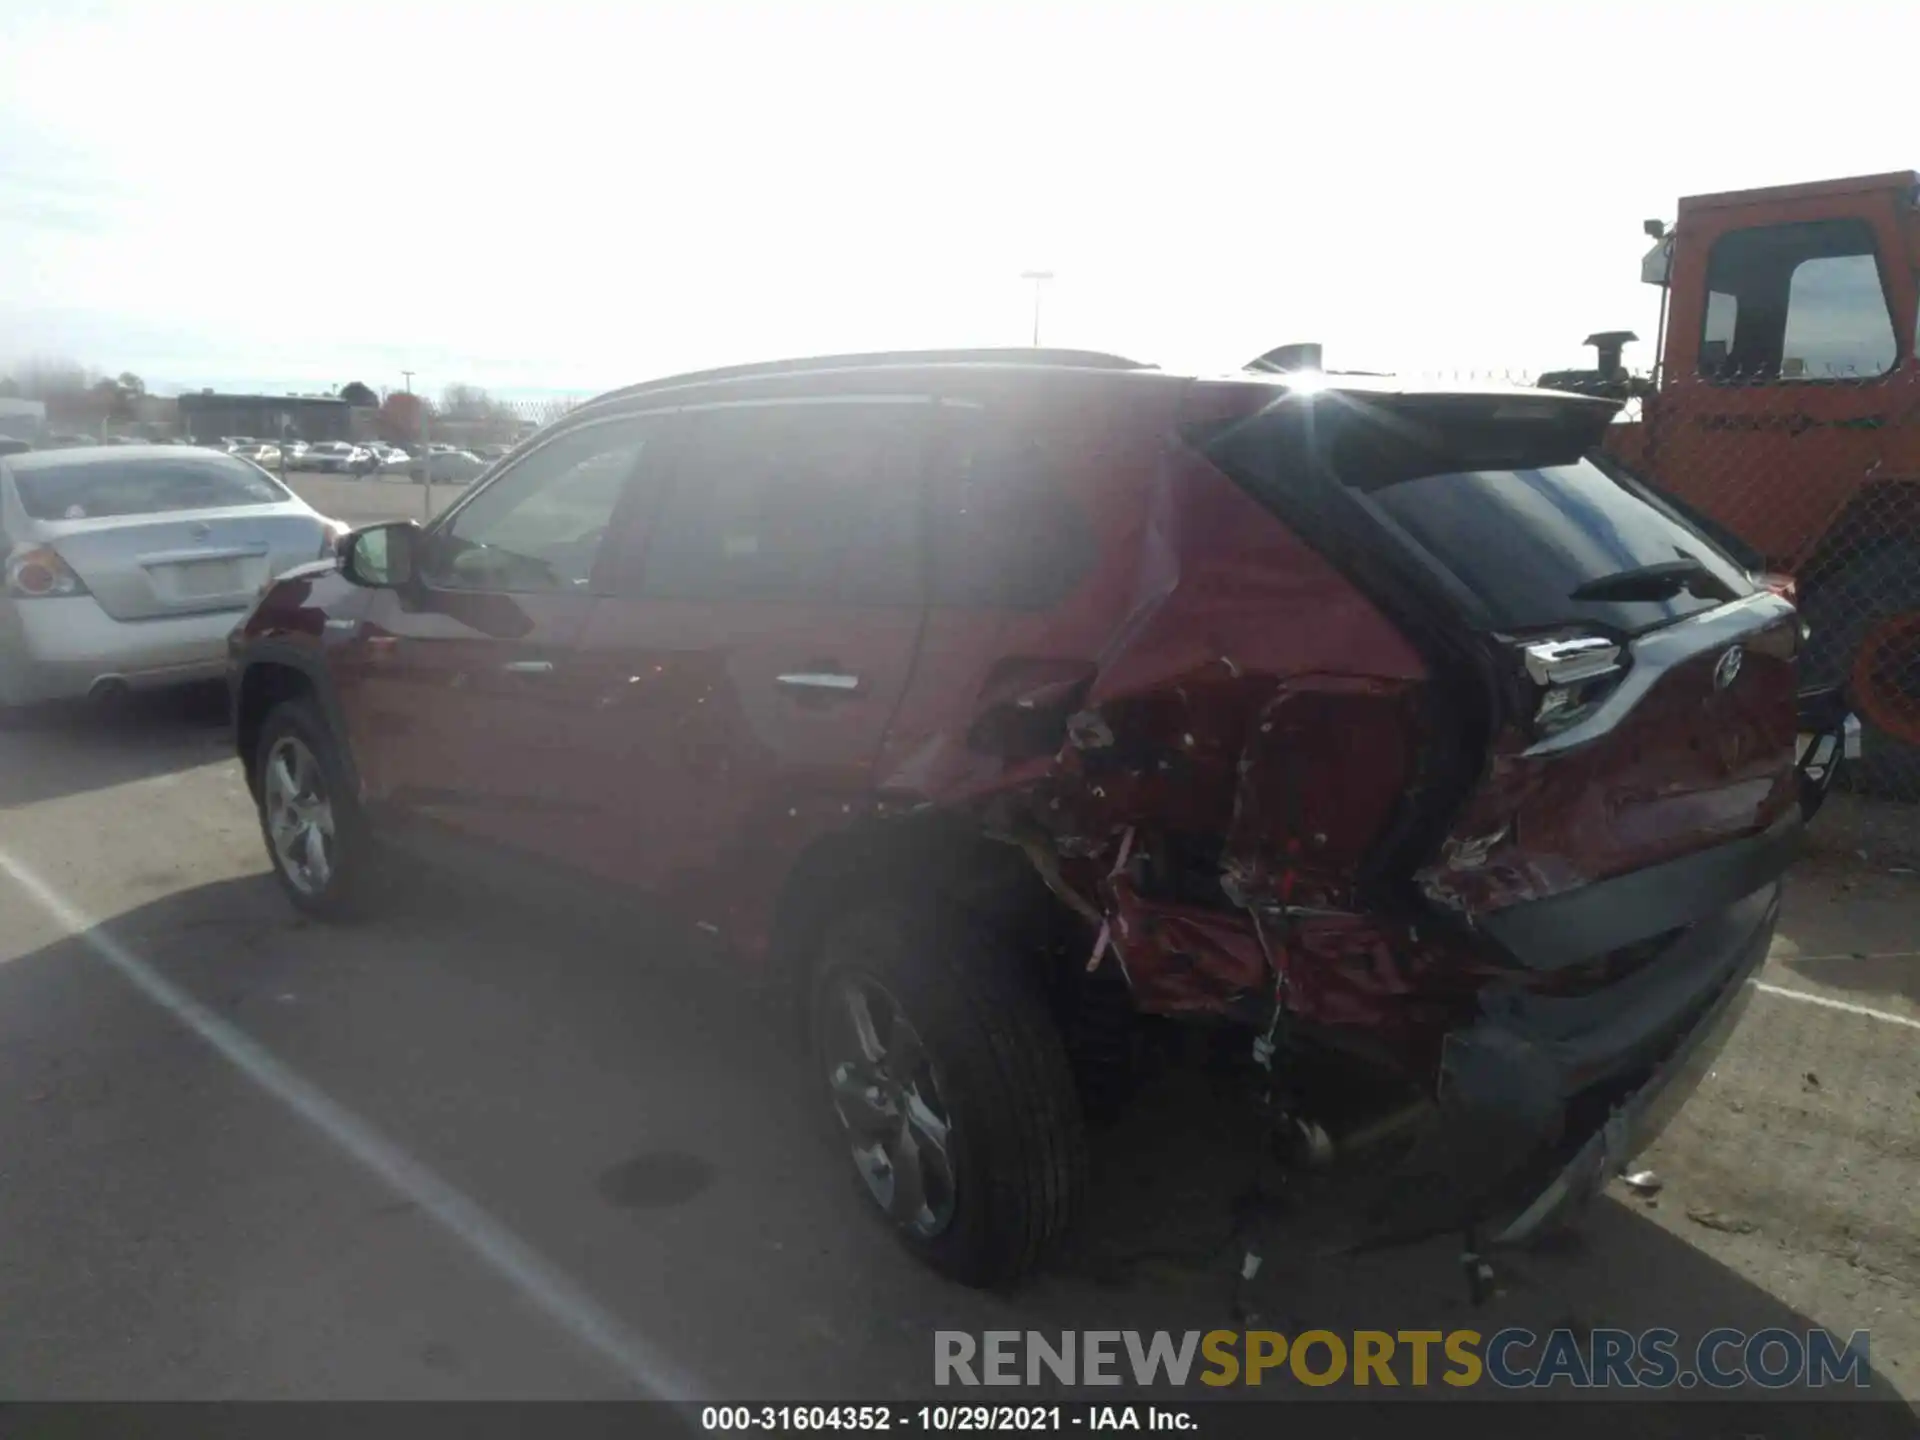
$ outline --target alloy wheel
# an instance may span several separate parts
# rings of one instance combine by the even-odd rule
[[[271,748],[264,771],[263,796],[267,825],[275,860],[288,881],[304,895],[316,896],[327,890],[337,863],[337,841],[331,802],[322,770],[309,746],[295,735],[284,735]]]
[[[896,1000],[885,988],[867,978],[849,978],[837,988],[826,1018],[829,1031],[823,1046],[830,1095],[856,1167],[874,1200],[896,1225],[921,1239],[933,1239],[953,1221],[955,1190],[952,1121],[919,1035]]]

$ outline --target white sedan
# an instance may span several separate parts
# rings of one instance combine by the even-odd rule
[[[128,690],[216,677],[224,673],[227,635],[270,579],[299,565],[333,557],[336,541],[349,527],[322,516],[253,463],[215,451],[172,446],[79,448],[0,457],[0,533],[7,537],[0,609],[0,709],[50,700],[116,696]]]

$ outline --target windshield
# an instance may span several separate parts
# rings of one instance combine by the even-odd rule
[[[25,513],[37,519],[81,519],[219,508],[278,504],[291,496],[262,471],[239,460],[216,456],[142,457],[103,456],[81,460],[51,455],[20,458],[12,463],[15,486]]]

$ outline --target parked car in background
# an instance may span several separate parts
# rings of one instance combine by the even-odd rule
[[[244,447],[249,447],[260,443],[256,438],[245,436],[222,436],[219,441],[219,447],[229,453]]]
[[[303,469],[325,473],[348,473],[358,464],[362,463],[366,452],[360,447],[348,442],[329,441],[311,444],[303,460]]]
[[[469,451],[454,449],[442,449],[435,447],[423,456],[415,457],[409,464],[409,474],[418,483],[465,483],[481,473],[487,468],[486,463]]]
[[[282,456],[282,452],[277,444],[266,442],[257,442],[252,444],[237,446],[228,452],[236,457],[250,461],[264,469],[270,469],[279,466]]]
[[[298,439],[279,442],[281,450],[285,458],[288,468],[295,469],[302,468],[305,456],[309,448],[309,443]]]
[[[0,457],[0,533],[6,537],[4,595],[0,595],[0,707],[95,696],[219,675],[234,621],[277,573],[328,554],[346,527],[322,516],[251,462],[216,451],[154,446],[77,448]]]
[[[376,900],[384,842],[451,859],[498,882],[567,868],[696,921],[795,997],[808,1020],[818,1104],[873,1206],[921,1259],[969,1283],[1001,1283],[1031,1269],[1062,1239],[1087,1184],[1083,1097],[1115,1094],[1144,1026],[1178,1019],[1229,1037],[1275,1128],[1247,1143],[1309,1163],[1395,1132],[1345,1214],[1353,1244],[1446,1235],[1511,1245],[1570,1221],[1655,1133],[1714,1059],[1768,951],[1802,824],[1795,766],[1797,614],[1703,533],[1591,462],[1618,403],[1539,390],[1429,388],[1330,374],[1179,375],[1096,354],[1026,350],[839,357],[682,376],[614,392],[575,410],[428,524],[374,525],[267,592],[233,637],[236,740],[273,870],[294,906],[330,918]]]
[[[367,447],[373,454],[378,463],[379,469],[383,471],[404,471],[411,464],[412,458],[408,451],[402,447],[381,442],[374,442]]]
[[[489,463],[505,457],[511,450],[511,446],[503,444],[489,444],[473,447],[472,453],[482,460]]]

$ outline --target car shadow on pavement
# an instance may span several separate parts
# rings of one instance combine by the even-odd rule
[[[105,707],[78,703],[30,707],[0,717],[0,808],[9,808],[190,769],[229,758],[232,753],[224,685],[212,682],[132,694]]]
[[[861,1208],[830,1137],[788,1011],[765,1001],[743,1006],[735,969],[711,947],[638,915],[555,915],[424,879],[383,919],[341,931],[300,920],[264,874],[179,892],[105,922],[118,944],[497,1214],[511,1215],[519,1237],[708,1373],[717,1394],[842,1399],[930,1394],[935,1330],[1327,1330],[1672,1328],[1687,1346],[1712,1328],[1809,1330],[1810,1319],[1617,1200],[1602,1201],[1579,1240],[1500,1261],[1498,1292],[1478,1306],[1469,1299],[1454,1237],[1360,1256],[1316,1253],[1335,1195],[1306,1187],[1283,1223],[1269,1227],[1257,1280],[1235,1296],[1246,1236],[1236,1227],[1258,1141],[1245,1105],[1202,1077],[1172,1073],[1151,1085],[1125,1117],[1096,1134],[1090,1204],[1075,1242],[1054,1266],[1011,1295],[964,1291],[919,1268]],[[0,1132],[9,1147],[55,1144],[73,1132],[56,1101],[127,1087],[143,1107],[165,1102],[116,1065],[142,1063],[162,1040],[91,1029],[79,971],[135,1009],[134,988],[105,970],[83,937],[68,937],[0,968]],[[96,1102],[86,1143],[111,1155],[117,1126],[148,1123]],[[1862,1407],[1849,1434],[1909,1434],[1912,1422],[1883,1407]],[[114,1336],[69,1337],[92,1374],[114,1375]],[[132,1181],[90,1195],[90,1206],[151,1206]],[[34,1327],[31,1294],[10,1305],[0,1337]],[[168,1044],[199,1044],[157,1008],[147,1018]],[[1609,1406],[1608,1435],[1641,1434],[1631,1408]],[[1895,1389],[1879,1375],[1845,1397],[1893,1401]],[[11,1392],[34,1393],[33,1377],[11,1364]],[[52,1243],[13,1222],[9,1245]],[[71,1255],[71,1264],[132,1264],[134,1259]],[[1288,1380],[1270,1398],[1307,1394]]]

